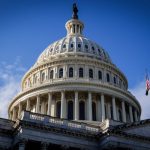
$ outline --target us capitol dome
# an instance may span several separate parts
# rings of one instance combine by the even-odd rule
[[[93,123],[99,122],[103,122],[107,119],[114,120],[120,122],[134,122],[140,120],[141,110],[140,104],[135,97],[128,90],[128,82],[125,76],[115,64],[114,64],[109,55],[100,45],[91,40],[83,36],[84,23],[79,20],[77,15],[78,9],[74,7],[72,18],[65,25],[67,31],[67,35],[61,39],[50,44],[40,55],[35,63],[24,76],[21,83],[21,91],[12,101],[9,106],[8,111],[9,119],[14,121],[19,118],[23,110],[35,113],[47,115],[54,117],[81,122]]]

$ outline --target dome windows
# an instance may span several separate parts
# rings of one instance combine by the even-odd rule
[[[63,68],[60,68],[59,71],[59,78],[63,78]]]
[[[93,70],[91,69],[89,69],[89,78],[93,78]]]
[[[64,44],[63,47],[64,50],[66,48],[66,44]]]
[[[72,43],[71,42],[69,51],[73,51],[74,47],[74,43]]]
[[[92,50],[93,54],[95,54],[95,50],[94,46],[92,46]]]
[[[50,48],[50,52],[54,51],[53,50],[53,48]]]
[[[72,42],[70,47],[73,48],[74,46],[74,44]]]
[[[83,78],[83,68],[79,68],[79,78]]]
[[[78,44],[78,48],[81,48],[81,44]]]
[[[125,90],[127,89],[127,85],[126,81],[121,78],[118,74],[114,74],[114,72],[110,72],[109,70],[104,70],[104,68],[98,68],[93,66],[89,66],[91,67],[81,64],[69,64],[65,66],[66,69],[65,70],[68,70],[68,72],[64,71],[64,67],[64,66],[56,68],[47,68],[48,70],[46,71],[45,69],[38,72],[36,72],[31,76],[27,78],[23,85],[24,85],[23,88],[28,88],[32,86],[36,86],[38,84],[36,83],[44,84],[46,80],[46,82],[50,82],[50,83],[55,81],[54,78],[56,79],[63,78],[72,78],[72,80],[75,79],[74,76],[80,78],[80,80],[83,79],[93,79],[97,80],[97,83],[101,83],[105,82],[114,86],[122,89]],[[103,71],[107,73],[105,75],[103,72]],[[54,69],[56,69],[56,73],[55,71]],[[26,86],[25,84],[26,81]],[[58,68],[58,72],[57,70]]]
[[[50,79],[54,79],[53,78],[54,71],[52,69],[50,72]]]
[[[73,77],[73,68],[71,68],[73,67],[69,68],[69,77]]]
[[[78,51],[81,51],[81,45],[82,44],[78,43]]]
[[[116,84],[116,77],[112,78],[114,79],[114,84]]]
[[[85,55],[91,58],[90,54],[97,55],[94,58],[105,61],[106,62],[111,63],[111,60],[108,54],[105,50],[95,43],[81,36],[69,36],[65,37],[60,40],[55,42],[46,48],[45,50],[40,56],[36,64],[48,61],[50,58],[51,60],[51,56],[52,56],[62,53],[60,54],[71,52],[75,52],[74,55],[77,52],[82,52],[84,56]],[[80,32],[80,24],[79,27],[79,31],[77,32]],[[93,56],[92,57],[93,59]]]
[[[107,82],[110,82],[110,76],[108,72],[106,75],[106,78]]]
[[[102,80],[102,73],[99,69],[98,74],[98,79],[101,80]]]
[[[88,45],[85,45],[85,49],[87,50],[88,49]]]

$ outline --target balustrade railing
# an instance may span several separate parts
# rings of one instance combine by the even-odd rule
[[[74,130],[78,130],[90,132],[95,133],[99,132],[100,130],[99,126],[91,125],[84,123],[77,122],[73,121],[70,121],[66,119],[62,119],[54,117],[53,117],[46,115],[39,114],[27,111],[23,111],[22,114],[21,119],[24,120],[30,121],[33,122],[40,122],[38,123],[42,122],[43,124],[45,123],[46,125],[50,125],[64,127],[70,129],[70,128]]]

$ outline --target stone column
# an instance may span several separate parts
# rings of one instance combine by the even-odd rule
[[[122,103],[122,118],[123,122],[126,122],[126,115],[125,104],[123,100]]]
[[[61,118],[66,118],[66,105],[65,92],[63,90],[61,93]]]
[[[100,121],[101,121],[102,117],[101,119],[101,103],[99,99],[97,102],[97,113],[96,117],[97,115],[97,120]]]
[[[25,141],[21,141],[19,144],[19,146],[18,150],[25,150]]]
[[[14,121],[16,118],[16,108],[14,106],[13,111],[12,120]]]
[[[112,119],[111,116],[111,108],[110,110],[111,106],[109,102],[107,105],[108,114],[108,118],[111,119]]]
[[[30,99],[27,99],[26,110],[29,111],[30,111]]]
[[[115,97],[113,97],[112,100],[113,112],[113,119],[116,120],[117,120],[116,110],[116,106]]]
[[[20,117],[22,110],[22,105],[20,101],[19,105],[18,114],[18,119]]]
[[[75,91],[75,120],[79,120],[79,106],[78,93],[79,92]]]
[[[129,108],[130,120],[132,123],[133,121],[133,117],[132,106],[130,104]]]
[[[44,114],[45,114],[45,102],[43,100],[41,103],[41,112],[39,113]]]
[[[135,121],[138,121],[137,112],[138,111],[134,110],[134,115]]]
[[[88,92],[88,104],[87,102],[88,109],[87,113],[88,111],[88,120],[91,121],[92,121],[92,96],[91,92]]]
[[[41,150],[48,150],[48,144],[46,143],[41,143]]]
[[[105,109],[104,102],[105,104],[104,99],[104,94],[101,94],[101,105],[102,117],[102,123],[105,119]]]
[[[36,107],[36,113],[40,113],[40,96],[38,94],[37,98]]]
[[[51,115],[51,110],[52,98],[52,93],[48,93],[48,108],[47,115]]]

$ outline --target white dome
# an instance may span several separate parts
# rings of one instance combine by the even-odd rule
[[[89,56],[92,56],[98,59],[106,62],[111,63],[111,60],[108,54],[104,49],[94,42],[93,42],[88,39],[81,36],[67,36],[63,38],[62,39],[55,42],[47,47],[42,53],[39,57],[37,61],[37,64],[47,61],[58,54],[66,54],[68,53],[81,54]]]
[[[52,58],[57,56],[61,54],[62,55],[72,54],[77,55],[82,55],[97,58],[95,59],[101,60],[108,63],[112,63],[110,58],[108,54],[104,49],[94,42],[84,37],[83,38],[82,31],[84,26],[82,22],[76,19],[71,19],[66,23],[67,35],[67,36],[49,45],[42,53],[39,57],[35,65],[38,65],[52,59]]]

